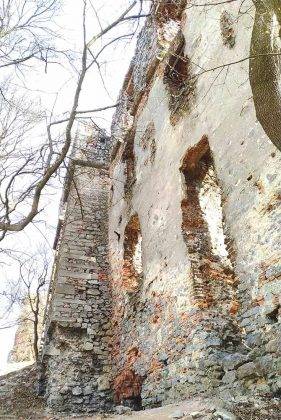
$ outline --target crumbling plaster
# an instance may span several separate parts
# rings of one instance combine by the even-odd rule
[[[184,185],[179,169],[186,151],[200,141],[203,135],[207,135],[214,160],[217,176],[221,186],[226,235],[233,241],[235,258],[234,268],[238,280],[237,301],[238,314],[234,319],[242,336],[241,344],[251,348],[259,345],[254,336],[263,331],[262,344],[274,338],[278,330],[265,315],[275,306],[278,312],[278,299],[280,295],[280,237],[280,173],[281,155],[268,139],[256,119],[249,81],[247,59],[238,64],[227,66],[216,71],[208,71],[197,78],[195,105],[175,126],[171,125],[167,91],[160,74],[153,81],[146,104],[138,111],[135,120],[136,134],[134,144],[136,182],[133,188],[131,203],[124,199],[122,185],[125,181],[124,166],[116,156],[111,170],[114,188],[109,217],[110,252],[116,312],[125,306],[124,327],[120,348],[119,360],[125,367],[126,351],[132,346],[140,346],[140,356],[134,364],[136,371],[144,374],[146,385],[152,379],[148,368],[154,355],[166,348],[167,340],[175,338],[175,332],[170,329],[169,318],[171,314],[176,319],[192,316],[193,310],[190,301],[191,276],[189,259],[181,231],[182,215],[180,206],[184,193]],[[193,71],[197,73],[249,57],[252,23],[251,15],[243,14],[236,21],[236,45],[231,49],[223,45],[220,30],[220,15],[226,10],[237,18],[239,3],[206,8],[188,8],[182,27],[186,43],[185,52],[193,64]],[[139,306],[130,314],[130,304],[125,294],[122,300],[118,289],[123,255],[123,233],[130,215],[138,213],[141,225],[144,275],[138,300]],[[154,164],[145,164],[147,151],[140,146],[141,137],[151,122],[155,125],[156,154]],[[159,321],[155,323],[148,319],[150,305],[156,300],[155,296],[161,296],[165,304]],[[277,278],[261,286],[260,279],[265,269],[269,265]],[[153,390],[143,394],[148,403],[160,403],[162,390],[158,388],[158,398]],[[168,392],[163,398],[166,402],[179,397],[179,393]],[[174,364],[169,373],[174,369],[174,377],[180,376],[180,369]],[[268,371],[272,375],[276,368],[271,359]],[[121,236],[119,242],[114,232],[116,228]],[[184,358],[184,349],[179,357]],[[246,2],[245,7],[250,6],[250,2]]]

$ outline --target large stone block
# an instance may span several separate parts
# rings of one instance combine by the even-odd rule
[[[74,295],[75,291],[75,287],[71,284],[63,283],[58,283],[56,286],[55,292],[58,294],[58,298],[60,298],[60,295]]]

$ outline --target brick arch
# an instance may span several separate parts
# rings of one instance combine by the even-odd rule
[[[139,375],[135,373],[135,372],[132,368],[128,367],[123,369],[117,377],[115,378],[113,386],[114,392],[114,398],[117,403],[122,404],[129,406],[135,410],[141,410],[141,394],[143,378]]]

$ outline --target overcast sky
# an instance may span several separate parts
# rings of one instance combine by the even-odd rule
[[[101,69],[106,90],[99,74],[95,68],[87,75],[80,101],[79,109],[90,109],[110,105],[115,103],[134,50],[135,38],[131,41],[122,41],[107,49],[101,60],[102,65]],[[42,68],[25,80],[25,84],[32,89],[31,95],[39,96],[43,107],[51,110],[56,99],[55,112],[58,116],[68,111],[72,103],[75,84],[75,79],[69,67],[49,66],[46,75]],[[58,217],[58,207],[61,191],[53,189],[53,195],[44,199],[44,211],[40,216],[42,223],[27,227],[24,232],[18,233],[5,242],[6,246],[20,250],[27,250],[32,253],[45,242],[51,251],[55,229]],[[81,45],[82,0],[64,0],[62,10],[56,21],[57,27],[63,38],[61,44],[79,53]],[[132,1],[126,0],[88,0],[94,5],[99,17],[99,23],[90,9],[87,14],[87,27],[89,38],[94,34],[99,32],[99,25],[105,27],[123,12]],[[0,330],[0,371],[5,367],[8,354],[13,344],[15,328]],[[0,290],[5,286],[5,279],[17,276],[17,265],[10,263],[1,267],[1,275]],[[116,30],[107,34],[101,41],[101,46],[119,34],[130,33],[131,24],[122,25]],[[95,122],[109,129],[112,115],[111,110],[95,116]],[[78,62],[72,62],[76,66]]]

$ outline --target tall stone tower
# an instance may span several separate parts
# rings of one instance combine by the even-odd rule
[[[61,214],[54,246],[56,253],[45,318],[45,339],[43,355],[42,381],[49,406],[60,411],[96,411],[109,408],[111,404],[111,395],[109,387],[110,304],[108,282],[108,221],[107,214],[109,187],[108,163],[110,142],[108,137],[101,131],[96,131],[91,135],[77,142],[72,154],[61,201]]]

